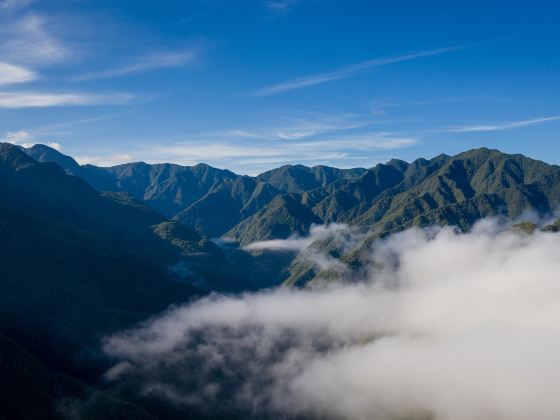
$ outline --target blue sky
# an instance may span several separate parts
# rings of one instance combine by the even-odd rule
[[[341,167],[369,167],[394,157],[409,160],[484,146],[532,156],[552,163],[560,163],[560,6],[554,1],[483,1],[457,2],[442,1],[272,0],[121,1],[117,0],[0,0],[0,139],[22,145],[49,143],[82,162],[106,165],[142,160],[148,162],[205,163],[251,175],[284,164],[324,164]]]

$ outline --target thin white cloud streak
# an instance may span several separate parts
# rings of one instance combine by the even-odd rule
[[[88,118],[67,121],[55,123],[37,127],[29,129],[36,134],[48,134],[53,132],[58,129],[76,126],[94,123],[95,122],[103,121],[115,118],[126,113],[126,111],[121,112],[117,112],[109,114],[100,115]]]
[[[124,105],[132,102],[134,98],[132,95],[123,93],[107,94],[75,93],[26,92],[0,92],[0,108],[9,109],[32,108],[58,107],[65,106],[82,106],[105,105]]]
[[[552,419],[560,417],[560,404],[555,391],[560,383],[560,284],[558,280],[560,243],[559,233],[517,234],[490,222],[483,222],[466,235],[449,228],[406,231],[376,244],[371,252],[370,281],[358,284],[343,283],[310,291],[282,289],[231,297],[213,296],[170,311],[108,339],[104,350],[121,361],[106,374],[109,380],[135,386],[140,394],[157,395],[184,408],[200,407],[212,414],[220,414],[219,407],[237,407],[241,414],[346,419],[380,419],[425,418],[441,420],[499,420]]]
[[[38,75],[33,71],[22,67],[0,62],[0,85],[6,85],[24,83],[33,81],[37,79]]]
[[[266,96],[304,88],[325,83],[352,77],[370,69],[421,58],[439,55],[460,50],[465,48],[465,46],[453,46],[404,54],[390,57],[377,58],[329,72],[293,79],[285,82],[269,86],[255,92],[253,96]]]
[[[332,224],[328,225],[315,225],[310,228],[309,234],[305,236],[293,235],[286,239],[260,241],[249,244],[242,249],[249,251],[259,251],[263,250],[282,251],[296,251],[300,252],[307,248],[316,241],[322,241],[335,236],[340,233],[348,230],[347,226],[340,224]]]
[[[349,130],[366,126],[371,124],[370,120],[366,122],[350,121],[330,121],[327,120],[323,121],[301,121],[293,126],[278,130],[276,135],[279,139],[292,140],[296,140],[315,136],[319,134],[337,131]]]
[[[99,79],[117,77],[146,72],[159,69],[185,66],[191,64],[197,57],[198,51],[194,49],[190,50],[177,52],[160,52],[148,55],[133,63],[117,68],[88,73],[74,77],[73,80],[78,81]]]
[[[419,143],[419,139],[404,136],[398,133],[384,132],[374,132],[372,133],[364,133],[356,135],[350,135],[332,138],[321,141],[310,141],[302,144],[311,147],[317,147],[321,144],[328,143],[327,147],[341,149],[346,147],[351,149],[360,150],[369,150],[373,149],[384,150],[393,150],[415,146]]]
[[[472,96],[470,96],[428,99],[423,100],[409,101],[376,100],[371,103],[371,108],[370,113],[375,116],[385,115],[390,110],[396,108],[406,108],[427,106],[448,104],[459,103],[469,101],[473,101],[482,97]]]
[[[476,132],[485,132],[507,130],[542,124],[548,122],[560,120],[560,116],[547,117],[530,119],[494,124],[468,125],[448,128],[446,131],[451,132],[463,133]]]
[[[337,255],[344,255],[354,249],[367,238],[368,234],[362,231],[358,228],[352,227],[342,224],[333,223],[328,225],[312,225],[307,236],[294,235],[286,239],[267,240],[255,242],[244,247],[243,249],[248,252],[273,251],[294,252],[298,253],[296,261],[303,262],[314,269],[318,272],[328,271],[339,276],[350,275],[350,271],[347,266],[331,254],[336,252]],[[330,252],[326,252],[321,246],[328,242],[328,248]]]

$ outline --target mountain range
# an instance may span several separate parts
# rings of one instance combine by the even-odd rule
[[[72,158],[42,144],[26,148],[4,143],[0,144],[0,352],[9,363],[0,364],[0,370],[23,386],[33,382],[36,386],[34,405],[21,412],[16,404],[7,418],[28,418],[71,417],[59,408],[59,403],[95,390],[97,379],[108,363],[97,351],[101,337],[149,317],[175,303],[185,302],[213,291],[237,292],[284,285],[304,287],[329,276],[292,252],[250,251],[243,247],[255,242],[307,234],[313,225],[345,223],[362,233],[364,239],[351,249],[342,250],[328,238],[317,244],[350,267],[358,268],[364,263],[366,247],[377,239],[412,226],[453,225],[467,231],[478,219],[495,215],[515,219],[530,211],[543,215],[552,214],[560,202],[560,166],[484,148],[469,151],[453,156],[442,155],[408,163],[397,159],[369,168],[340,169],[323,166],[285,166],[251,177],[201,164],[194,166],[137,162],[111,167],[80,165]],[[100,392],[102,418],[150,417],[143,409]],[[526,230],[534,229],[529,225],[520,225]]]
[[[466,229],[481,217],[496,215],[516,218],[529,208],[544,214],[556,208],[560,199],[560,168],[519,155],[510,155],[484,148],[469,151],[453,156],[441,155],[429,160],[420,158],[410,163],[395,159],[371,168],[340,169],[323,166],[308,167],[300,165],[280,167],[251,178],[201,164],[192,167],[169,164],[148,164],[141,162],[102,168],[89,165],[80,166],[71,158],[43,145],[37,145],[23,151],[38,162],[55,162],[69,174],[81,177],[97,190],[126,192],[164,216],[189,227],[208,238],[223,236],[237,239],[242,246],[257,241],[285,237],[294,232],[305,233],[312,224],[345,223],[386,233],[415,225],[425,225],[433,223],[454,224]]]

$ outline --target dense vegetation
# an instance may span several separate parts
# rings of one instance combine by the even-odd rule
[[[484,148],[473,150],[454,156],[440,155],[430,160],[418,159],[411,163],[395,160],[367,169],[339,169],[326,167],[284,166],[264,173],[253,178],[201,165],[190,167],[166,164],[150,165],[141,162],[100,169],[90,165],[80,166],[73,160],[45,146],[38,145],[26,150],[29,155],[39,160],[59,163],[68,173],[79,175],[99,190],[125,191],[168,217],[173,218],[207,237],[226,236],[238,239],[242,245],[258,240],[285,237],[294,232],[305,233],[313,223],[345,223],[383,232],[399,230],[412,225],[425,225],[433,223],[454,224],[466,229],[481,217],[496,215],[517,217],[529,208],[545,214],[555,208],[560,200],[560,168],[519,155],[510,155]]]
[[[191,167],[168,164],[134,163],[107,168],[79,165],[71,158],[41,144],[27,149],[0,143],[0,350],[0,374],[12,378],[15,389],[29,388],[29,405],[20,411],[18,400],[11,396],[11,418],[48,418],[64,414],[59,402],[79,400],[95,393],[91,412],[103,413],[103,419],[117,412],[117,418],[149,416],[144,410],[90,388],[106,365],[96,350],[101,336],[142,320],[174,303],[186,301],[213,291],[237,292],[285,284],[304,286],[333,274],[319,271],[291,252],[247,252],[236,246],[210,239],[223,236],[243,244],[307,233],[313,224],[344,223],[355,227],[364,238],[350,249],[342,249],[333,237],[313,245],[343,261],[348,267],[359,268],[364,262],[364,251],[375,239],[411,226],[454,225],[466,230],[482,217],[497,216],[515,218],[530,210],[542,215],[553,212],[560,201],[560,168],[519,155],[507,155],[495,150],[477,149],[454,156],[441,155],[429,160],[419,159],[411,163],[395,160],[367,169],[340,169],[325,167],[285,166],[251,178],[201,164]],[[523,222],[515,227],[530,234],[538,226]],[[558,231],[558,223],[549,225],[546,230]]]

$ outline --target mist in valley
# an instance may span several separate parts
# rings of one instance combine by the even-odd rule
[[[560,234],[537,230],[529,235],[497,220],[483,220],[466,233],[450,227],[414,228],[372,243],[364,281],[357,281],[340,269],[341,277],[310,289],[280,287],[259,292],[231,295],[214,294],[186,305],[176,306],[138,326],[106,338],[103,351],[116,362],[104,377],[115,390],[168,403],[180,411],[196,410],[206,416],[234,415],[258,417],[372,419],[432,418],[441,420],[554,418],[560,407],[555,391],[560,382],[560,328],[555,320],[560,316],[560,258]],[[253,244],[248,248],[294,250],[323,268],[343,263],[312,249],[314,241],[329,237],[355,246],[364,236],[343,225],[316,227],[309,236]]]

